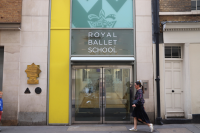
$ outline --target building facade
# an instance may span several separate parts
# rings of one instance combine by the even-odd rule
[[[28,0],[16,0],[14,1],[2,1],[0,4],[0,28],[0,45],[3,53],[1,53],[1,59],[3,62],[1,68],[3,68],[1,89],[3,92],[4,107],[4,111],[2,117],[2,121],[3,125],[31,125],[35,124],[44,125],[46,124],[47,115],[47,73],[48,37],[48,29],[49,7],[49,0],[41,0],[36,1]],[[41,73],[39,75],[39,84],[27,84],[28,76],[26,72],[27,66],[33,63],[40,66]],[[35,90],[39,86],[42,90],[41,94],[36,94]],[[31,93],[25,93],[26,91]]]
[[[199,21],[200,13],[200,9],[199,7],[200,1],[196,0],[191,0],[176,1],[168,0],[164,1],[160,0],[160,13],[159,11],[160,19],[160,30],[161,34],[160,41],[160,55],[159,53],[160,61],[160,78],[161,83],[160,87],[161,93],[160,92],[161,100],[161,115],[164,120],[164,122],[169,123],[172,121],[168,118],[183,118],[182,121],[185,122],[199,122],[200,107],[198,97],[199,91],[197,83],[199,79],[197,76],[199,74],[198,69],[199,65],[199,61],[197,59],[199,56],[198,50],[200,42],[199,35],[200,31],[199,27],[200,25]]]
[[[15,3],[8,1],[0,4],[0,70],[4,104],[3,125],[70,125],[74,123],[132,123],[131,113],[132,109],[130,99],[133,98],[136,91],[133,87],[135,81],[140,80],[144,86],[145,109],[150,118],[150,121],[154,123],[157,116],[155,72],[155,45],[152,39],[152,0],[37,0],[15,0]],[[162,119],[166,120],[170,117],[183,117],[189,120],[194,120],[193,118],[199,114],[198,93],[198,64],[199,25],[198,21],[199,13],[198,0],[195,5],[197,10],[191,12],[191,6],[193,9],[194,2],[186,0],[180,4],[180,7],[173,7],[170,0],[166,1],[160,0],[160,11],[161,35],[163,35],[163,42],[160,43],[160,74],[161,84],[160,88],[161,114]]]
[[[87,1],[73,0],[68,2],[52,1],[51,10],[51,25],[50,58],[49,105],[49,124],[76,123],[131,123],[130,110],[130,93],[134,94],[135,90],[130,88],[130,84],[138,79],[144,81],[146,84],[146,103],[152,103],[145,106],[151,120],[154,121],[154,107],[152,106],[153,102],[153,73],[152,50],[152,35],[148,33],[152,33],[151,22],[151,1],[134,1],[130,0],[122,1],[97,0],[93,1]],[[145,12],[139,8],[143,3],[146,7]],[[63,17],[60,12],[65,12],[67,17]],[[60,110],[59,115],[54,113],[58,110]],[[143,35],[147,36],[147,38],[143,39]],[[67,117],[63,117],[64,113],[66,113]],[[63,80],[60,79],[62,73]],[[58,92],[57,88],[61,90]]]

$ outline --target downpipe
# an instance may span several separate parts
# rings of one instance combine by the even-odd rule
[[[163,125],[162,118],[161,119],[160,103],[160,83],[159,68],[159,29],[160,31],[159,22],[159,0],[154,0],[152,1],[153,3],[153,9],[154,25],[154,33],[156,44],[156,77],[155,81],[156,79],[157,91],[157,113],[156,124],[161,125]]]

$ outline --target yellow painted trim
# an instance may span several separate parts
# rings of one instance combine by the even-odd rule
[[[69,122],[69,67],[70,59],[69,61],[70,51],[69,52],[70,45],[70,40],[69,42],[70,34],[70,29],[67,27],[70,27],[70,0],[52,0],[51,15],[51,26],[50,47],[50,65],[49,86],[49,124],[68,124]]]
[[[51,15],[51,28],[54,27],[70,27],[70,0],[52,0]]]
[[[68,27],[52,27],[51,30],[70,30],[70,28]]]

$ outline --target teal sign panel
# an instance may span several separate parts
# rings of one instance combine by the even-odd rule
[[[74,29],[73,31],[72,29],[71,40],[71,55],[133,55],[134,47],[133,34],[133,30],[121,30],[123,29],[117,30],[109,30],[111,29],[97,30],[87,30],[81,29],[83,30],[78,29]]]
[[[131,0],[72,0],[72,28],[133,28],[133,1]]]

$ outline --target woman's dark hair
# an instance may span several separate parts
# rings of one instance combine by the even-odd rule
[[[140,88],[141,86],[141,88],[143,92],[144,95],[144,90],[143,86],[142,86],[140,81],[137,81],[135,82],[137,86],[138,84]]]

